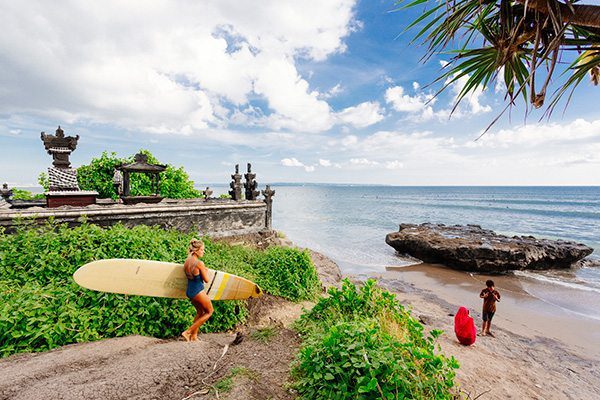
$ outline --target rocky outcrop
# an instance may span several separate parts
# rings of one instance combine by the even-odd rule
[[[490,230],[483,229],[477,225],[463,225],[446,226],[442,224],[425,223],[420,225],[412,224],[401,224],[398,232],[389,233],[386,237],[386,243],[393,247],[397,252],[416,257],[426,262],[440,263],[456,269],[483,272],[501,273],[511,270],[568,268],[593,252],[593,249],[582,244],[560,240],[537,239],[532,236],[519,236],[509,237],[497,234]]]

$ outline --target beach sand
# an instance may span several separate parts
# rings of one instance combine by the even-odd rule
[[[434,265],[422,264],[415,266],[393,269],[381,274],[370,274],[369,277],[377,278],[381,286],[396,293],[399,300],[413,309],[413,315],[422,319],[428,329],[442,329],[445,333],[438,340],[444,354],[456,357],[461,366],[457,373],[457,380],[463,392],[471,398],[481,395],[480,399],[493,398],[534,399],[583,399],[600,398],[600,372],[597,367],[600,357],[600,321],[573,314],[530,295],[523,289],[519,279],[511,276],[496,276],[474,275]],[[502,301],[498,304],[492,327],[496,337],[478,337],[474,346],[461,346],[453,333],[453,316],[459,306],[468,306],[479,330],[481,323],[481,301],[479,294],[488,278],[493,279],[502,296]],[[366,277],[354,278],[362,281]]]

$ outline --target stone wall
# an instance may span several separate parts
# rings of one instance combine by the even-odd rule
[[[129,227],[137,225],[156,225],[166,228],[173,228],[183,231],[195,230],[200,235],[208,235],[214,237],[238,236],[257,233],[266,230],[266,203],[260,200],[246,201],[221,200],[217,199],[206,201],[198,199],[174,200],[168,199],[156,204],[121,205],[123,204],[92,205],[84,207],[73,207],[65,206],[51,209],[35,207],[19,210],[14,209],[0,210],[0,225],[9,233],[15,230],[16,219],[32,220],[39,224],[45,223],[50,217],[59,223],[67,223],[72,226],[80,224],[83,216],[88,222],[103,226],[109,226],[120,222]]]

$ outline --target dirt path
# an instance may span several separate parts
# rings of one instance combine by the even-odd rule
[[[90,343],[69,345],[46,353],[17,355],[0,361],[0,399],[157,399],[182,399],[196,393],[190,399],[228,398],[261,399],[293,399],[285,386],[289,373],[289,366],[299,344],[297,336],[289,327],[290,322],[301,314],[302,308],[311,304],[295,304],[266,295],[262,304],[254,304],[253,325],[247,328],[243,341],[235,346],[231,344],[236,334],[202,334],[199,342],[191,343],[175,340],[167,340],[138,336],[111,339]]]

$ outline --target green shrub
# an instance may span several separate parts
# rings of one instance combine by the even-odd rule
[[[85,223],[75,228],[50,223],[40,227],[24,221],[15,234],[7,235],[0,230],[0,357],[26,351],[42,351],[66,344],[134,334],[167,337],[177,336],[191,324],[195,311],[189,301],[139,296],[128,296],[91,291],[80,287],[72,280],[72,275],[78,267],[93,260],[111,258],[134,258],[176,262],[184,262],[189,241],[194,235],[155,227],[139,226],[131,229],[118,225],[106,229]],[[257,282],[265,263],[285,274],[291,268],[288,264],[293,257],[289,255],[278,261],[272,257],[279,257],[277,252],[261,252],[252,249],[213,242],[207,239],[204,261],[208,267],[240,275]],[[247,319],[248,311],[244,301],[218,301],[214,303],[215,311],[211,319],[201,327],[203,332],[229,331]],[[274,281],[275,273],[267,279],[261,279],[262,289],[269,294],[281,291],[279,283]],[[302,293],[296,291],[287,296],[293,300],[302,300]],[[314,266],[310,272],[304,264],[300,268],[307,274],[314,274]],[[299,260],[304,260],[301,252],[292,250],[298,253]]]
[[[17,200],[34,200],[45,199],[45,195],[41,193],[35,194],[27,190],[15,188],[11,190],[13,191],[12,199]]]
[[[114,152],[111,153],[103,152],[100,158],[93,158],[89,165],[83,165],[78,168],[78,179],[79,185],[82,190],[96,190],[101,198],[118,198],[113,185],[113,177],[115,168],[123,163],[130,163],[134,161],[133,156],[125,159],[118,158]],[[190,180],[188,175],[182,167],[177,168],[168,164],[166,170],[161,175],[160,193],[163,197],[170,198],[197,198],[203,196],[200,192],[194,188],[194,182]],[[149,195],[153,194],[154,187],[150,177],[145,174],[136,173],[130,175],[131,191],[131,195]],[[148,150],[139,150],[148,156],[148,163],[155,164],[161,164]]]
[[[301,251],[292,248],[280,247],[270,247],[257,257],[256,268],[258,275],[256,278],[259,285],[270,288],[270,293],[291,300],[311,300],[316,298],[320,291],[320,283],[315,269],[309,254],[307,250]]]
[[[346,279],[341,289],[330,288],[329,297],[321,299],[311,311],[305,313],[295,325],[303,337],[303,344],[294,363],[292,373],[295,381],[294,385],[302,399],[453,399],[454,370],[458,365],[455,359],[436,354],[435,339],[442,332],[433,330],[429,336],[424,336],[423,327],[391,294],[376,287],[374,281],[370,280],[359,290]]]

